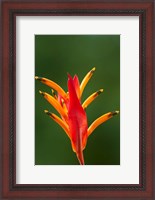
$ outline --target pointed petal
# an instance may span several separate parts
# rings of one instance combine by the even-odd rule
[[[119,111],[114,111],[116,112],[110,112],[105,114],[98,118],[92,123],[88,129],[88,136],[101,124],[111,118],[119,113]]]
[[[50,113],[50,112],[46,110],[44,111],[47,115],[51,116],[49,117],[51,118],[57,123],[61,126],[68,136],[70,139],[69,129],[68,125],[56,115],[54,113]]]
[[[98,98],[99,94],[101,94],[103,91],[103,89],[100,89],[100,90],[94,93],[86,99],[82,105],[83,109],[86,109],[90,103],[96,99],[97,96]]]
[[[41,95],[43,95],[44,98],[57,110],[59,114],[63,116],[63,117],[67,122],[68,118],[67,113],[65,113],[64,109],[62,107],[56,99],[47,93],[45,92],[39,91]]]
[[[77,75],[75,75],[73,79],[74,85],[78,99],[80,99],[80,85],[79,80]]]
[[[55,90],[65,99],[67,98],[67,95],[63,89],[56,83],[55,82],[48,79],[36,76],[35,79],[40,81],[46,85],[54,89]]]
[[[81,83],[80,88],[80,96],[82,96],[83,91],[86,85],[92,76],[95,70],[95,66],[91,71],[88,72]]]
[[[85,147],[87,140],[87,117],[85,112],[81,105],[77,96],[72,77],[69,75],[68,83],[69,99],[68,122],[72,141],[72,145],[73,149],[78,155],[82,155],[82,152]],[[82,158],[82,156],[80,156],[81,160]],[[81,161],[81,163],[83,163],[82,159]]]

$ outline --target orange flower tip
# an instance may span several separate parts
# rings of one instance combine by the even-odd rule
[[[111,112],[110,115],[110,116],[114,116],[120,113],[118,112],[120,111],[113,111],[115,112]]]
[[[44,110],[45,113],[53,118],[54,118],[52,114],[52,112],[51,114],[48,110]]]
[[[90,71],[88,73],[88,79],[90,79],[96,69],[95,67]]]
[[[35,79],[41,81],[42,79],[42,77],[35,76]]]
[[[95,66],[90,72],[90,73],[94,73],[95,69],[96,70]]]
[[[97,92],[98,95],[102,93],[103,91],[103,89],[101,89],[98,91]]]
[[[49,114],[49,111],[48,110],[44,110],[45,113],[48,114]]]
[[[39,90],[39,93],[44,96],[45,94],[45,93]]]
[[[103,92],[103,89],[98,90],[95,94],[94,92],[94,98],[95,98]]]
[[[49,112],[48,110],[44,110],[45,113],[54,119],[55,119],[55,118],[54,114]]]

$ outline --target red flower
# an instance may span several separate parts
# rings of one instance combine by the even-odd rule
[[[88,105],[102,92],[103,92],[103,88],[98,91],[94,93],[89,97],[87,98],[83,104],[81,104],[81,97],[84,89],[87,83],[93,74],[95,70],[95,68],[93,68],[85,77],[81,83],[80,85],[77,75],[75,75],[73,79],[68,73],[68,92],[66,93],[59,85],[54,82],[50,80],[45,78],[35,77],[38,81],[39,80],[46,85],[52,88],[53,97],[49,94],[44,92],[39,91],[44,97],[59,113],[61,117],[61,118],[54,114],[46,110],[45,111],[48,115],[62,127],[70,139],[73,151],[75,152],[79,161],[81,165],[84,165],[84,161],[83,152],[86,146],[88,136],[102,123],[106,121],[115,115],[119,113],[118,111],[106,113],[97,119],[88,127],[87,120],[87,116],[85,110]],[[55,92],[55,91],[57,91],[57,96]]]

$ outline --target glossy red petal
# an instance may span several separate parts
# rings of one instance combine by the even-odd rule
[[[80,98],[80,85],[79,80],[77,75],[75,75],[73,79],[74,85],[78,99]]]
[[[87,140],[87,128],[88,130],[87,121],[87,117],[85,112],[80,103],[79,99],[78,99],[75,87],[74,82],[71,76],[69,74],[68,77],[68,82],[69,100],[68,119],[69,128],[71,136],[73,150],[76,152],[77,156],[82,157],[81,153],[85,147]]]

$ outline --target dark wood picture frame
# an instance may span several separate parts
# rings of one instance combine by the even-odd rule
[[[0,164],[1,168],[1,199],[16,199],[36,198],[41,199],[48,198],[52,199],[63,198],[67,199],[71,198],[82,199],[112,198],[133,199],[155,199],[155,169],[153,164],[155,164],[155,149],[153,149],[154,134],[153,119],[154,108],[153,103],[154,70],[153,68],[154,60],[153,56],[154,48],[154,10],[154,1],[127,1],[123,0],[110,2],[102,0],[94,1],[60,1],[44,0],[37,1],[33,0],[29,1],[15,0],[1,0],[1,7],[2,14],[1,19],[1,67],[1,104],[2,116],[1,120],[2,126],[0,138],[1,156],[1,160]],[[16,101],[16,17],[21,15],[28,16],[60,15],[63,16],[82,16],[86,15],[91,16],[139,16],[140,22],[140,49],[139,56],[140,60],[139,67],[139,73],[140,77],[139,82],[140,86],[139,91],[140,102],[139,103],[140,107],[139,119],[140,128],[139,135],[140,141],[139,150],[140,154],[139,161],[139,184],[99,185],[86,185],[82,184],[76,185],[54,185],[40,184],[36,185],[24,184],[16,184]]]

